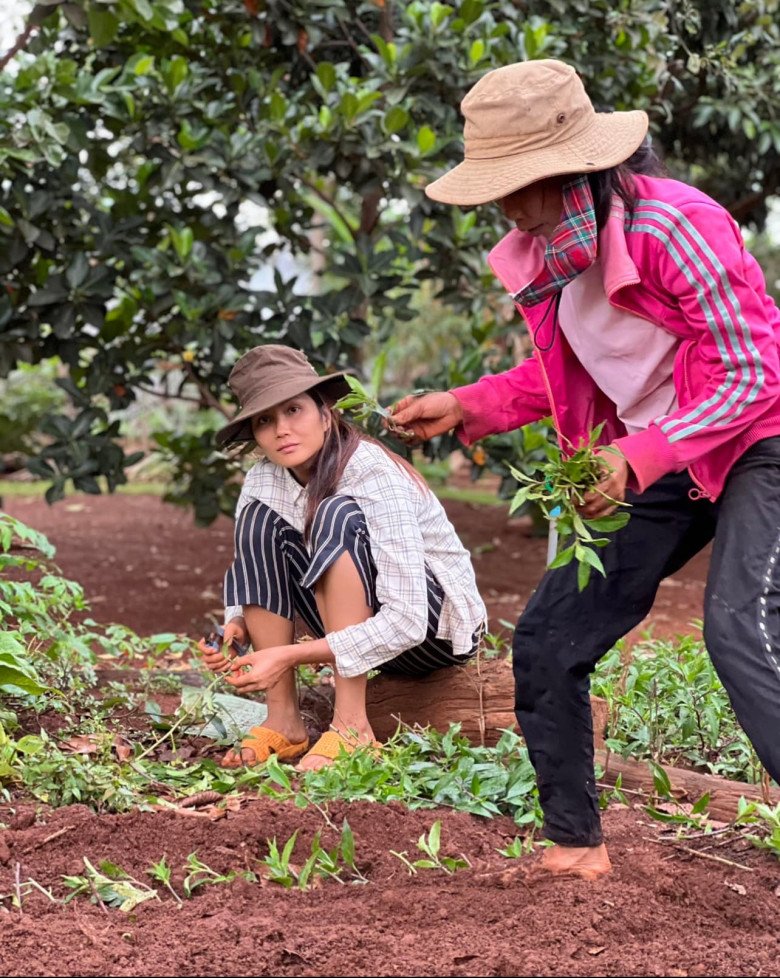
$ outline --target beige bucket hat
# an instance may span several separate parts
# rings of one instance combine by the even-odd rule
[[[320,376],[302,352],[280,344],[265,344],[251,349],[238,360],[228,377],[228,384],[240,406],[239,413],[215,435],[219,448],[231,443],[254,441],[251,419],[258,414],[299,394],[321,388],[321,395],[331,404],[351,391],[343,372]]]
[[[641,110],[604,113],[596,112],[575,69],[558,60],[545,59],[514,64],[490,71],[475,84],[460,103],[464,118],[465,161],[427,186],[425,192],[431,199],[445,203],[467,206],[494,201],[546,177],[603,170],[626,161],[640,145],[648,130],[648,116]]]

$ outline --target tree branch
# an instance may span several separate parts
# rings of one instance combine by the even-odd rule
[[[300,182],[318,196],[324,202],[329,205],[344,224],[352,236],[353,240],[357,240],[357,235],[347,217],[342,213],[337,205],[313,183],[304,177],[299,177]]]
[[[196,385],[201,394],[202,402],[218,411],[226,418],[230,418],[230,411],[224,407],[208,388],[195,371],[191,363],[185,363],[185,369],[192,382]]]
[[[14,44],[0,59],[0,70],[3,70],[8,63],[22,50],[24,49],[34,32],[38,30],[38,25],[32,23],[28,23],[23,31],[17,38]]]

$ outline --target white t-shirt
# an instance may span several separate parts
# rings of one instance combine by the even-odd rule
[[[616,405],[618,417],[624,422],[628,435],[646,429],[652,421],[676,409],[677,401],[673,380],[674,359],[680,342],[679,338],[647,320],[612,306],[605,295],[601,264],[598,259],[562,290],[559,311],[559,325],[575,354],[600,389]]]

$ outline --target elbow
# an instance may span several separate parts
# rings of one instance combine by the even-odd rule
[[[408,644],[408,648],[412,648],[422,644],[427,636],[427,620],[410,619],[406,633]]]

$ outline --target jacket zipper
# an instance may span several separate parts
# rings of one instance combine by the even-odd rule
[[[541,353],[536,343],[532,343],[537,355],[537,359],[549,401],[558,443],[562,451],[564,448],[563,439],[556,411],[555,403],[548,377]],[[518,303],[514,303],[524,321],[530,337],[534,337],[524,311]]]

